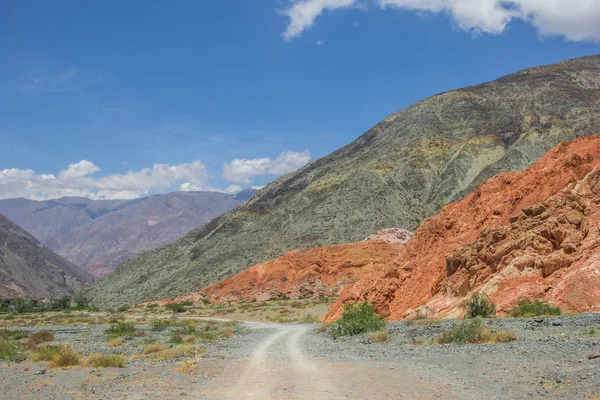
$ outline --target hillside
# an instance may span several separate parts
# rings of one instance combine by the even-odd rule
[[[398,227],[413,230],[426,218],[437,213],[444,205],[462,198],[489,177],[505,171],[520,171],[531,165],[560,141],[600,132],[600,55],[522,71],[489,83],[440,94],[419,102],[385,119],[355,141],[339,150],[271,183],[245,204],[193,231],[178,241],[142,255],[120,266],[114,273],[95,284],[89,292],[100,305],[116,305],[172,297],[216,283],[254,265],[282,255],[291,250],[357,241],[382,228]]]
[[[345,302],[369,300],[381,314],[389,314],[392,320],[410,317],[418,313],[434,317],[456,317],[464,313],[461,304],[473,293],[481,291],[488,293],[500,312],[505,312],[523,298],[536,298],[554,303],[569,312],[600,311],[600,236],[598,225],[600,218],[600,137],[589,137],[558,145],[534,165],[522,173],[504,173],[489,179],[463,200],[447,206],[438,214],[419,227],[403,251],[391,262],[352,285],[347,286],[325,319],[334,320],[341,314]]]
[[[221,282],[203,289],[172,300],[172,302],[191,301],[198,304],[202,298],[207,298],[213,303],[237,301],[263,301],[285,297],[292,298],[326,296],[337,296],[346,284],[354,282],[362,275],[375,271],[394,259],[402,250],[404,246],[400,243],[388,243],[383,240],[371,240],[361,242],[304,250],[296,250],[289,252],[278,258],[255,266]]]
[[[178,192],[150,196],[130,201],[122,200],[92,200],[85,198],[72,197],[43,201],[20,199],[0,200],[0,211],[36,236],[42,243],[96,277],[101,277],[112,271],[115,267],[136,255],[177,239],[196,227],[200,226],[243,202],[254,194],[255,190],[247,190],[234,195],[216,192]]]
[[[20,297],[41,299],[55,297],[65,294],[74,294],[92,281],[92,277],[73,264],[43,246],[38,240],[0,213],[0,297],[9,298]]]

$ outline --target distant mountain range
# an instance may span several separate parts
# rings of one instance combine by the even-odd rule
[[[218,282],[252,266],[280,256],[290,250],[357,241],[381,229],[395,227],[413,230],[426,218],[439,212],[444,205],[462,199],[487,179],[504,171],[521,171],[534,163],[559,142],[600,132],[600,56],[589,56],[552,65],[527,69],[491,82],[444,93],[428,98],[386,118],[352,143],[268,185],[249,201],[172,243],[137,257],[120,266],[117,271],[94,284],[89,293],[99,305],[119,305],[174,297]],[[402,90],[382,86],[381,90]]]
[[[0,211],[36,237],[47,247],[68,259],[95,277],[105,276],[121,263],[136,255],[173,241],[252,197],[256,191],[250,188],[233,195],[217,192],[177,192],[150,196],[133,200],[92,200],[85,198],[71,197],[42,201],[22,199],[12,199],[0,200]]]
[[[34,237],[0,213],[0,297],[7,298],[23,297],[40,299],[57,297],[66,294],[72,295],[93,281],[92,277],[67,260],[51,251],[43,245]]]

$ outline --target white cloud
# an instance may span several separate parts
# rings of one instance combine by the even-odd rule
[[[310,160],[310,151],[302,152],[283,152],[277,158],[235,159],[228,163],[224,164],[223,177],[231,182],[241,184],[251,184],[255,176],[274,175],[282,175],[294,171],[308,163]]]
[[[136,171],[131,171],[121,174],[114,174],[98,177],[92,176],[101,169],[89,161],[83,160],[70,165],[56,176],[52,174],[39,174],[32,170],[10,169],[0,170],[0,198],[12,198],[21,197],[40,200],[68,196],[79,196],[97,199],[131,199],[140,197],[147,194],[151,191],[163,191],[171,188],[180,182],[193,190],[200,190],[210,177],[204,165],[199,161],[176,165],[156,164],[151,168],[146,168]]]
[[[289,18],[289,22],[285,32],[282,35],[285,40],[289,40],[295,37],[300,36],[303,31],[312,26],[316,18],[323,13],[324,10],[332,11],[338,9],[351,7],[357,5],[357,0],[298,0],[292,2],[291,6],[287,9],[280,12]]]
[[[233,184],[229,186],[224,190],[225,192],[226,193],[230,193],[228,194],[236,193],[242,190],[242,188],[241,186],[236,184]]]
[[[324,45],[324,41],[322,40],[317,40],[316,43],[319,47],[320,46]]]
[[[596,0],[406,0],[366,0],[359,5],[381,6],[385,9],[397,9],[448,14],[460,28],[467,31],[501,34],[512,20],[523,20],[535,27],[541,36],[560,36],[572,41],[600,41],[600,1]],[[291,3],[290,7],[282,13],[291,19],[283,36],[286,40],[300,36],[302,32],[312,26],[316,18],[326,10],[332,11],[338,9],[355,7],[360,4],[358,0],[299,0]]]

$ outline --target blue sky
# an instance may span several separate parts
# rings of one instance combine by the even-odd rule
[[[95,198],[133,198],[146,194],[182,189],[236,190],[243,187],[260,186],[354,140],[381,119],[423,98],[447,90],[491,80],[523,68],[600,52],[600,3],[583,0],[547,0],[543,9],[533,0],[516,0],[507,7],[496,0],[314,0],[92,1],[84,2],[76,0],[40,1],[3,0],[0,4],[0,144],[0,197],[46,198],[67,195],[82,195]]]

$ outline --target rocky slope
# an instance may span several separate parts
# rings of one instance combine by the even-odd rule
[[[249,190],[233,195],[215,192],[179,192],[150,196],[130,201],[118,200],[92,200],[85,198],[72,197],[43,201],[20,199],[0,200],[0,211],[35,235],[42,243],[96,277],[101,277],[112,271],[115,267],[136,255],[177,239],[196,227],[200,226],[243,202],[254,194],[254,190]]]
[[[361,275],[374,271],[379,267],[394,259],[403,248],[402,244],[390,243],[379,240],[305,250],[294,250],[276,259],[263,264],[259,264],[233,277],[199,291],[176,298],[173,302],[190,301],[197,303],[203,298],[208,298],[211,302],[248,301],[263,301],[282,297],[297,298],[301,296],[309,297],[322,296],[337,296],[346,284],[356,281]]]
[[[461,316],[461,303],[473,293],[481,291],[488,293],[500,312],[504,312],[523,298],[537,298],[557,305],[568,311],[600,311],[600,143],[600,137],[589,137],[558,145],[533,166],[521,173],[504,173],[488,180],[463,200],[447,206],[437,215],[424,222],[396,259],[352,285],[346,287],[326,318],[332,320],[340,316],[344,302],[370,300],[382,314],[390,314],[391,319],[400,319],[420,313],[434,317]]]
[[[290,250],[357,241],[382,228],[397,227],[413,230],[426,218],[438,212],[445,204],[462,198],[486,179],[504,171],[520,171],[531,165],[560,141],[600,132],[600,55],[522,71],[493,82],[436,95],[388,117],[352,143],[335,152],[275,181],[260,191],[253,199],[175,242],[125,263],[113,274],[97,283],[90,292],[99,304],[114,305],[172,297],[216,283],[254,265],[279,256]]]
[[[20,297],[41,299],[54,297],[65,294],[73,294],[92,282],[93,278],[73,264],[43,246],[38,240],[0,213],[0,297],[9,298]]]

